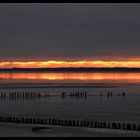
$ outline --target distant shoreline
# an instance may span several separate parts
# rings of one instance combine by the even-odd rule
[[[140,72],[140,68],[2,68],[1,67],[0,72]]]

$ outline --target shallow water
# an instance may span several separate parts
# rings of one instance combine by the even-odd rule
[[[13,115],[20,116],[18,115],[28,116],[47,117],[65,119],[91,120],[110,121],[116,121],[135,122],[140,123],[140,87],[140,73],[0,73],[0,93],[6,93],[6,95],[11,92],[33,92],[38,93],[38,92],[42,95],[49,92],[49,95],[58,95],[56,96],[50,96],[31,99],[32,98],[20,98],[12,99],[8,97],[4,98],[0,97],[0,115]],[[68,96],[64,97],[60,96],[63,91],[69,96],[72,92],[87,92],[87,97],[78,96],[80,97],[74,97]],[[113,93],[112,97],[106,95],[108,91]],[[126,93],[126,96],[119,96],[119,94],[122,95],[122,91]],[[100,96],[100,92],[102,92],[102,96]]]

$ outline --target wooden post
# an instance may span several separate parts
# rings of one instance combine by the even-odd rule
[[[117,125],[114,121],[114,123],[112,123],[112,127],[113,129],[117,129]]]
[[[80,125],[79,121],[77,119],[77,124],[76,122],[77,125],[75,126],[79,127]]]
[[[49,117],[49,125],[51,125],[51,119]]]
[[[64,126],[67,126],[67,120],[64,120]]]
[[[98,127],[97,123],[99,122],[95,121],[94,124],[94,128],[97,128]]]
[[[45,124],[48,124],[48,119],[46,117],[45,122]]]
[[[126,126],[127,130],[131,130],[131,124],[127,123]]]
[[[71,121],[73,122],[73,126],[75,126],[75,120]]]
[[[136,124],[133,124],[133,128],[131,129],[136,130]]]
[[[80,127],[82,127],[82,121],[80,121]]]
[[[125,127],[125,123],[122,123],[122,129],[125,130],[126,128]]]
[[[90,126],[92,129],[93,125],[93,122],[91,120],[90,122]]]
[[[107,128],[106,122],[103,122],[103,128]]]
[[[137,131],[140,131],[140,124],[138,124]]]
[[[121,123],[118,123],[118,129],[121,129]]]

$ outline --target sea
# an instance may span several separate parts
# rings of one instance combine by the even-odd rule
[[[115,122],[119,122],[140,123],[140,72],[0,72],[0,116],[14,116],[37,117],[47,117],[68,120],[66,119],[75,120],[103,121]],[[100,130],[96,129],[94,132],[90,129],[82,128],[77,129],[75,128],[71,129],[69,128],[65,129],[56,127],[55,129],[42,132],[36,133],[31,132],[31,125],[26,125],[6,124],[0,123],[0,137],[3,136],[7,137],[8,136],[31,136],[35,137],[40,136],[102,136],[134,136],[140,136],[140,132],[125,132],[121,130],[111,130]],[[40,97],[21,97],[11,98],[11,93],[17,93],[21,94],[28,93],[33,95],[40,94]],[[86,92],[86,96],[82,95]],[[4,98],[2,94],[6,95]],[[73,96],[78,94],[80,96]],[[110,97],[110,92],[112,94]],[[65,93],[65,96],[62,94]]]

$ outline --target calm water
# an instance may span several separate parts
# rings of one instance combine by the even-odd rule
[[[60,95],[64,90],[67,94],[71,94],[71,92],[87,92],[87,97],[81,97],[77,98],[68,96],[64,98],[60,96],[43,97],[35,99],[15,99],[11,100],[8,96],[4,99],[0,97],[0,115],[25,115],[23,116],[53,117],[67,119],[79,119],[98,120],[119,121],[140,122],[140,73],[0,73],[0,93],[4,92],[8,94],[10,92],[40,92],[43,96],[45,92],[51,95]],[[111,91],[113,94],[112,98],[107,96],[106,96],[108,91]],[[122,94],[122,92],[126,92],[126,97],[118,96],[118,94]],[[102,91],[103,97],[99,96]]]

